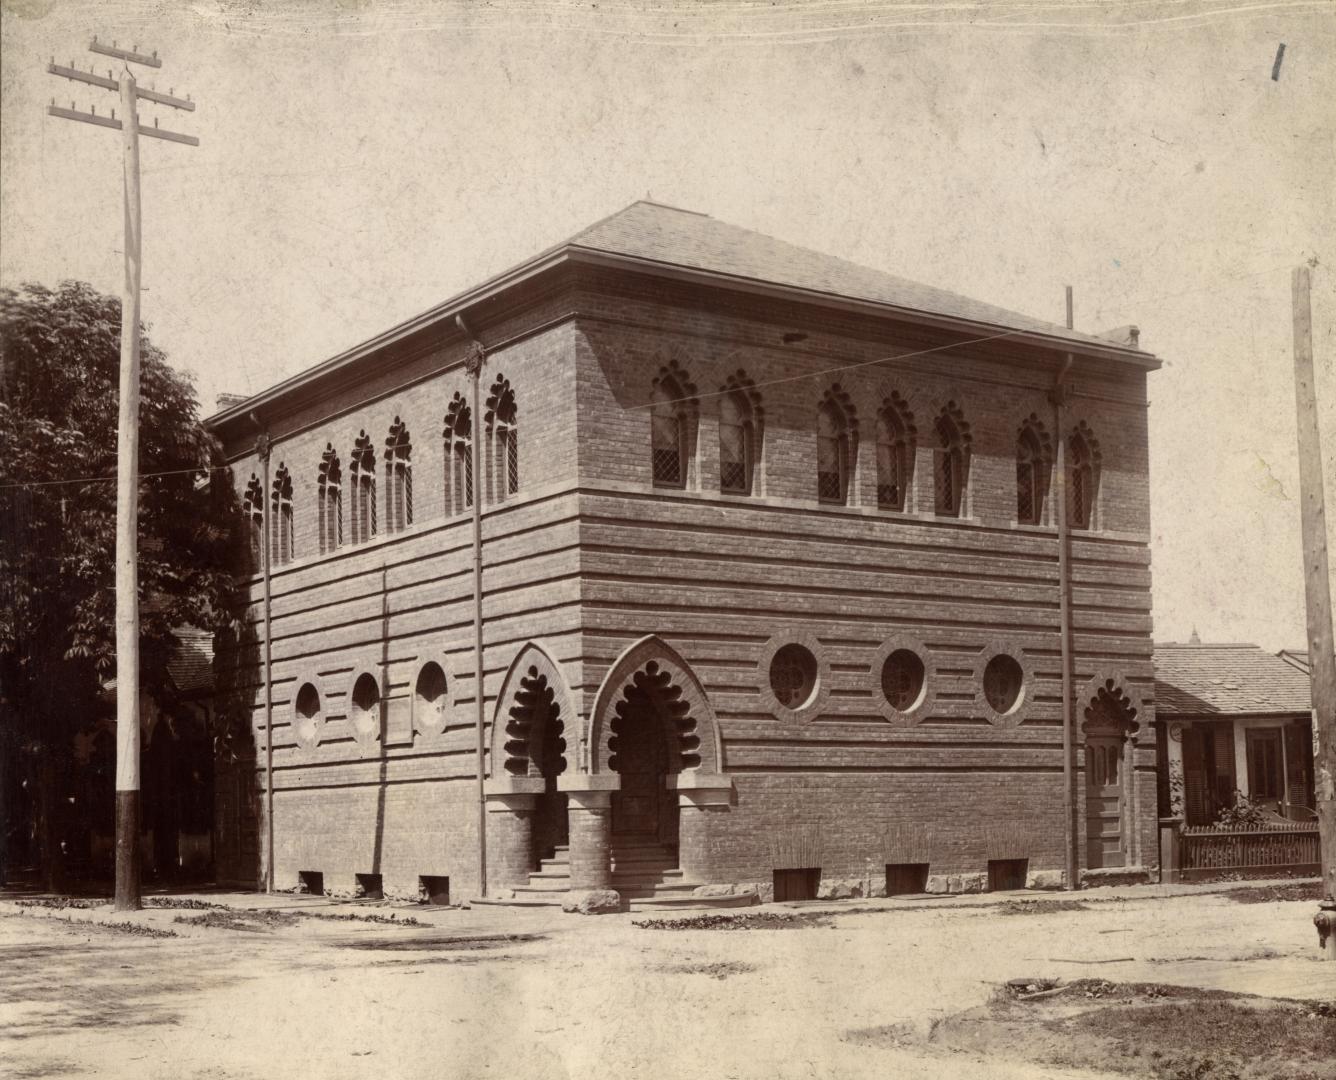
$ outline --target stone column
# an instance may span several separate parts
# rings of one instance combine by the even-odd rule
[[[710,816],[725,812],[732,804],[734,793],[732,778],[725,774],[686,773],[669,774],[666,780],[669,789],[677,791],[679,814],[679,866],[685,880],[711,884],[716,868],[710,850]]]
[[[488,883],[490,889],[511,889],[527,884],[532,865],[532,831],[534,808],[544,789],[543,778],[500,776],[485,780],[484,789],[487,810],[488,846]]]
[[[566,774],[558,777],[558,790],[566,793],[568,798],[569,858],[572,891],[611,889],[610,830],[610,794],[620,787],[620,778],[614,773],[599,774]]]

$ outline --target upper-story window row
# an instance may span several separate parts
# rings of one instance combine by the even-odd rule
[[[263,563],[266,518],[268,514],[270,563],[278,567],[296,558],[299,536],[307,536],[295,526],[299,505],[314,505],[314,528],[310,546],[320,555],[335,553],[345,545],[365,543],[382,532],[390,536],[410,528],[415,520],[413,442],[407,423],[396,415],[388,428],[381,456],[368,430],[360,430],[344,462],[334,444],[328,441],[317,463],[294,471],[280,461],[266,497],[262,482],[254,473],[243,492],[242,507],[249,532],[254,566],[259,569]],[[496,503],[515,496],[520,490],[519,431],[517,398],[509,381],[498,375],[487,398],[485,413],[484,499]],[[460,393],[455,393],[444,414],[442,508],[447,518],[471,509],[474,497],[473,411]],[[314,487],[314,497],[309,504],[295,490],[303,474]],[[345,488],[349,515],[345,532]],[[383,517],[379,500],[383,491]]]
[[[932,473],[916,496],[919,434],[914,413],[898,389],[890,391],[875,410],[875,454],[867,466],[875,465],[875,505],[882,510],[925,513],[944,518],[974,517],[971,466],[976,436],[964,409],[956,399],[947,400],[935,414],[927,438]],[[699,406],[697,391],[684,368],[674,359],[660,368],[649,389],[650,471],[654,487],[696,488]],[[718,490],[723,494],[752,495],[762,490],[765,435],[762,393],[741,369],[705,398],[717,400]],[[861,493],[858,411],[850,393],[835,382],[814,402],[815,454],[815,492],[818,502],[849,506],[869,497]],[[1053,525],[1052,495],[1056,441],[1036,411],[1023,418],[1015,432],[1015,524]],[[1065,497],[1069,523],[1076,529],[1096,528],[1100,464],[1100,446],[1083,420],[1069,432],[1066,443]],[[921,510],[921,499],[932,498]]]

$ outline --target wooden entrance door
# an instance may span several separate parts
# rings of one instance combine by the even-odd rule
[[[1285,801],[1285,787],[1281,730],[1277,728],[1248,729],[1246,733],[1246,746],[1250,800],[1273,810],[1280,810]]]
[[[615,834],[657,837],[660,831],[661,804],[666,791],[667,755],[656,716],[632,714],[626,718],[623,730],[617,734],[616,769],[620,777],[620,788],[612,795],[612,829]]]
[[[1123,801],[1124,792],[1122,758],[1124,739],[1120,736],[1089,736],[1086,745],[1086,769],[1087,866],[1091,868],[1120,867],[1126,865],[1122,833]]]

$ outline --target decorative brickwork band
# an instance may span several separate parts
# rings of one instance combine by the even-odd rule
[[[610,774],[596,776],[576,774],[558,777],[558,789],[568,795],[570,887],[575,891],[611,888],[610,825],[610,794],[620,787],[620,778]]]

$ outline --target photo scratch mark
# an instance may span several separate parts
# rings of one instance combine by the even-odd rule
[[[1259,454],[1255,454],[1259,471],[1262,475],[1260,481],[1260,489],[1267,493],[1288,501],[1290,498],[1283,484],[1275,476],[1269,463]]]
[[[1274,61],[1271,75],[1272,81],[1278,81],[1281,67],[1286,46],[1282,41],[1278,47]]]

